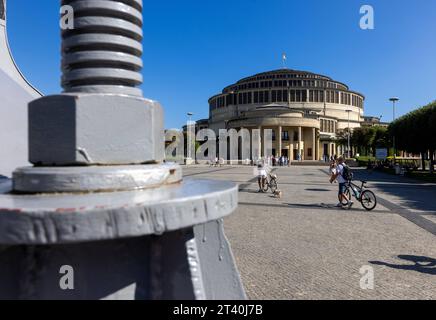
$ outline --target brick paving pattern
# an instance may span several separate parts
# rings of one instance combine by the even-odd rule
[[[246,291],[250,299],[436,299],[436,237],[431,231],[436,225],[436,186],[412,181],[397,177],[363,171],[357,172],[357,176],[368,180],[370,188],[379,196],[386,207],[380,205],[372,212],[365,212],[358,202],[351,211],[333,207],[337,204],[337,185],[329,183],[325,167],[300,167],[278,168],[279,186],[283,193],[282,199],[273,198],[271,194],[259,194],[252,167],[233,167],[211,168],[204,166],[184,167],[185,175],[201,179],[233,180],[240,185],[239,209],[225,220],[225,230],[231,244]],[[371,266],[374,270],[374,290],[363,290],[360,286],[360,269],[364,266]],[[403,216],[396,211],[405,211],[413,216]],[[415,216],[421,219],[415,224]]]

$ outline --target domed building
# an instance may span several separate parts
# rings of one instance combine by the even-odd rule
[[[337,144],[338,134],[345,129],[360,127],[363,118],[365,97],[360,93],[350,90],[348,86],[329,77],[309,72],[283,69],[258,74],[243,79],[223,89],[221,93],[209,98],[210,113],[209,120],[209,128],[213,130],[218,134],[218,129],[261,129],[262,134],[266,128],[273,131],[273,154],[277,156],[283,155],[295,160],[320,160],[327,156],[337,155],[346,153],[345,148]]]

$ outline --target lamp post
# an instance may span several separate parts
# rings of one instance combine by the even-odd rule
[[[351,157],[351,150],[350,152],[351,146],[351,139],[350,122],[350,113],[353,111],[349,109],[346,110],[346,111],[348,114],[348,153],[347,151],[349,160]]]
[[[399,100],[399,98],[397,97],[393,97],[388,100],[391,101],[393,105],[393,123],[396,119],[396,104]],[[393,139],[393,143],[394,159],[394,163],[396,159],[396,140],[394,135]]]
[[[194,143],[192,140],[192,118],[194,114],[192,112],[188,112],[187,114],[188,118],[187,135],[188,139],[187,152],[187,165],[192,159],[192,144]],[[195,127],[194,129],[194,136],[195,134]]]

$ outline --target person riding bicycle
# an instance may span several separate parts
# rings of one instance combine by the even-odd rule
[[[267,172],[263,163],[259,163],[257,167],[258,173],[258,177],[259,193],[264,191],[262,190],[264,190],[267,177]]]
[[[350,200],[346,194],[346,186],[347,182],[351,179],[349,175],[349,169],[346,164],[343,157],[338,157],[338,163],[336,168],[332,169],[332,175],[330,181],[332,184],[336,179],[339,185],[339,191],[338,193],[340,202],[338,203],[337,207],[341,207],[345,209],[349,209],[353,206],[354,202]],[[343,203],[347,203],[344,206]]]

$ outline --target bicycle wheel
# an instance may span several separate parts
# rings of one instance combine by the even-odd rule
[[[270,181],[270,188],[272,193],[273,193],[277,190],[278,186],[276,180],[274,179]]]
[[[341,195],[338,195],[339,204],[340,202],[342,205],[346,205],[349,203],[343,199],[342,199]],[[349,200],[351,200],[351,195],[350,190],[348,187],[345,192],[345,193]]]
[[[366,190],[362,193],[361,198],[361,203],[364,208],[368,211],[372,211],[377,205],[377,199],[375,195],[372,191]]]
[[[270,186],[269,187],[269,183],[267,179],[265,179],[264,184],[263,191],[266,192],[267,192]]]

